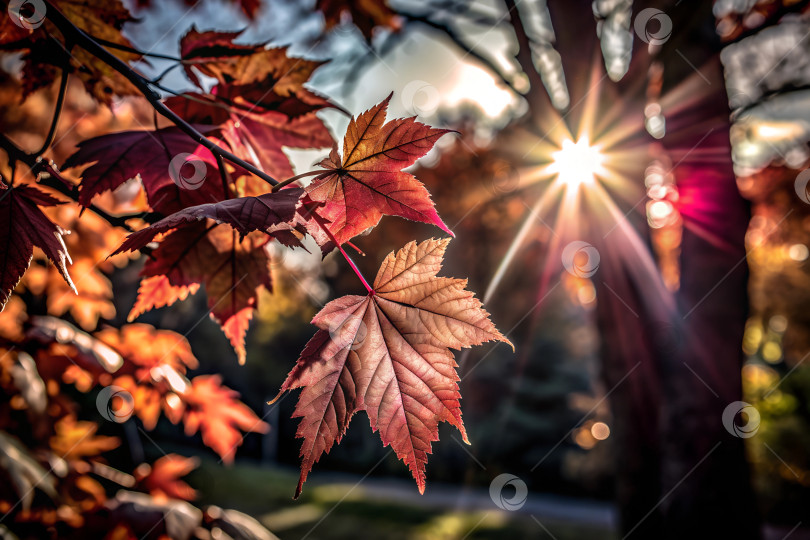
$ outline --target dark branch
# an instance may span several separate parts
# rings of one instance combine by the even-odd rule
[[[398,11],[398,14],[408,21],[422,24],[443,34],[467,55],[475,59],[491,72],[506,86],[519,96],[522,95],[515,87],[511,78],[506,74],[491,60],[478,52],[464,41],[461,35],[451,26],[433,21],[427,16]]]
[[[177,62],[182,62],[181,58],[172,56],[138,50],[136,48],[99,38],[95,36],[91,36],[91,38],[98,43],[107,47],[128,52],[142,56],[174,61]]]
[[[151,89],[149,81],[129,67],[126,63],[108,51],[100,44],[72,23],[51,3],[46,1],[47,7],[47,17],[62,33],[65,37],[95,56],[129,80],[144,96],[157,112],[168,119],[196,142],[203,146],[213,153],[243,168],[271,185],[278,184],[275,179],[252,164],[240,158],[229,151],[222,148],[207,138],[186,121],[181,118],[162,103],[158,94]]]
[[[34,155],[39,156],[45,152],[49,148],[53,141],[55,136],[56,130],[65,98],[68,80],[68,66],[63,66],[61,72],[61,76],[59,89],[52,120],[49,130],[41,147]]]
[[[544,107],[548,104],[549,99],[545,91],[543,82],[533,63],[531,49],[531,41],[526,32],[518,10],[514,0],[504,0],[508,13],[508,17],[515,32],[519,47],[518,51],[515,57],[522,70],[528,77],[530,84],[530,88],[525,97],[529,102],[530,110],[537,111],[547,110]]]
[[[0,134],[0,147],[8,154],[10,163],[22,162],[27,165],[38,178],[38,183],[54,190],[74,201],[78,202],[78,187],[62,177],[61,175],[51,163],[35,154],[27,153],[16,145],[4,134]],[[149,223],[153,223],[158,221],[163,217],[156,213],[149,213],[130,215],[115,216],[91,204],[86,208],[98,215],[113,226],[122,228],[131,233],[135,230],[126,222],[130,219],[139,218]]]

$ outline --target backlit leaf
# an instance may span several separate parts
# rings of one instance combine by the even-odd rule
[[[451,348],[458,349],[495,340],[511,344],[495,327],[480,302],[465,288],[466,280],[437,277],[449,239],[410,243],[396,253],[389,254],[380,268],[371,293],[366,296],[346,296],[331,302],[312,320],[320,329],[307,345],[282,387],[282,392],[303,387],[293,416],[302,418],[296,436],[303,438],[301,475],[297,495],[314,463],[343,437],[354,412],[367,411],[373,431],[379,430],[383,445],[390,445],[411,470],[421,493],[425,487],[425,466],[432,442],[438,440],[438,423],[445,421],[457,427],[467,442],[460,410],[457,367]]]

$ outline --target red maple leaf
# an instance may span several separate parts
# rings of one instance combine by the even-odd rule
[[[341,245],[365,230],[376,225],[383,215],[394,215],[435,225],[453,235],[437,214],[427,189],[414,176],[400,170],[411,165],[430,150],[436,141],[449,130],[432,128],[411,118],[393,120],[386,123],[385,116],[391,95],[384,101],[350,121],[344,140],[342,160],[334,147],[329,158],[320,162],[328,171],[314,179],[306,189],[309,199],[325,204],[318,213],[330,222],[330,230]]]
[[[259,84],[263,87],[266,100],[294,94],[305,101],[317,97],[302,86],[308,81],[314,70],[321,66],[323,62],[288,56],[286,47],[267,48],[265,43],[252,45],[232,43],[242,32],[221,32],[211,31],[199,32],[193,27],[180,39],[180,51],[186,73],[195,84],[202,87],[194,70],[216,79],[222,84],[244,86],[251,89],[253,85]]]
[[[275,178],[284,179],[293,175],[293,169],[283,148],[322,148],[332,146],[334,142],[328,130],[314,112],[330,105],[320,97],[308,104],[295,95],[268,97],[266,89],[261,94],[240,86],[218,84],[212,90],[212,94],[188,93],[167,99],[166,105],[189,122],[200,125],[218,126],[225,140],[236,155],[254,163]]]
[[[48,219],[38,206],[53,206],[62,203],[49,195],[25,184],[0,190],[0,244],[3,248],[0,252],[0,311],[4,307],[12,291],[27,269],[32,259],[34,246],[39,247],[57,268],[62,276],[75,293],[76,289],[68,273],[66,264],[71,261],[62,237],[67,233]]]
[[[342,297],[327,304],[312,320],[320,329],[307,345],[282,387],[281,392],[303,387],[293,416],[302,418],[296,436],[303,438],[301,476],[296,493],[297,497],[312,466],[342,438],[354,413],[363,410],[367,412],[373,430],[379,430],[383,445],[390,445],[410,469],[421,493],[425,487],[425,466],[432,442],[438,440],[438,424],[444,420],[457,427],[467,442],[460,411],[457,366],[450,348],[458,349],[496,340],[511,344],[494,326],[480,302],[465,288],[466,280],[437,277],[449,239],[439,240],[432,239],[418,244],[411,242],[396,253],[389,254],[381,266],[369,295]]]
[[[79,144],[79,150],[67,159],[63,167],[70,168],[91,164],[83,172],[78,202],[86,208],[97,194],[115,189],[130,179],[140,175],[150,206],[156,211],[167,214],[191,206],[219,201],[226,199],[216,159],[210,151],[197,143],[177,127],[154,130],[128,131],[104,135],[86,140]],[[210,135],[212,128],[199,127]],[[183,178],[191,179],[188,185],[183,186]],[[186,172],[184,168],[193,168],[193,173]],[[170,165],[175,172],[175,178],[170,173]]]
[[[206,289],[211,316],[219,323],[237,353],[240,364],[245,362],[244,339],[253,311],[257,304],[259,288],[272,289],[268,252],[264,249],[270,237],[263,233],[255,232],[250,233],[240,240],[236,231],[202,221],[198,221],[188,226],[180,228],[167,235],[152,255],[153,259],[147,262],[142,272],[145,277],[165,277],[167,283],[161,280],[159,287],[145,289],[143,282],[136,306],[140,312],[162,305],[169,305],[203,284]],[[160,296],[157,291],[164,292],[168,296]]]

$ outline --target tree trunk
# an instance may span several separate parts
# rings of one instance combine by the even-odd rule
[[[603,378],[614,415],[612,435],[616,449],[617,487],[623,538],[759,538],[759,524],[742,439],[733,436],[723,427],[722,414],[728,404],[741,400],[742,337],[748,308],[744,237],[750,209],[737,190],[730,154],[727,98],[718,56],[721,46],[715,32],[710,2],[635,2],[634,14],[651,5],[664,10],[673,22],[673,34],[659,55],[664,67],[663,103],[668,129],[662,145],[676,166],[673,171],[679,188],[684,224],[680,261],[681,283],[674,297],[661,291],[661,283],[643,271],[641,258],[628,258],[627,246],[617,245],[623,237],[619,231],[605,238],[597,225],[586,239],[599,249],[602,263],[593,279],[597,290],[597,320],[603,340]],[[585,56],[597,46],[584,35],[593,28],[581,29],[588,2],[581,1],[578,9],[551,9],[570,88],[583,87],[566,58]],[[634,99],[640,72],[645,73],[651,62],[644,43],[635,49],[630,72],[619,85],[623,99]],[[648,240],[647,225],[642,212],[632,211],[630,202],[620,209],[629,213],[627,223],[644,243]],[[570,92],[572,105],[583,97],[582,89]],[[637,108],[645,106],[643,87]],[[633,180],[643,189],[642,176]]]

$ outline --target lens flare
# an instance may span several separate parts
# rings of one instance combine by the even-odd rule
[[[585,185],[591,185],[595,183],[598,176],[604,175],[606,171],[603,166],[605,159],[598,146],[591,146],[588,136],[583,136],[575,142],[570,139],[563,140],[561,149],[551,154],[553,161],[549,168],[550,172],[557,174],[557,181],[568,187],[575,188]]]

